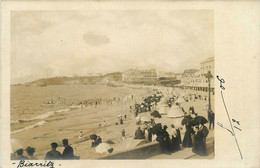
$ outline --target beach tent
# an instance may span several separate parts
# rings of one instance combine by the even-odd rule
[[[185,102],[185,101],[183,97],[181,97],[177,99],[176,103],[181,103]]]
[[[184,128],[183,127],[181,123],[183,119],[183,117],[179,117],[181,118],[175,118],[173,119],[173,123],[176,129],[180,128]]]
[[[181,117],[185,114],[183,113],[181,108],[175,105],[171,107],[168,114],[167,115],[168,118],[176,118]]]
[[[96,152],[99,153],[109,153],[109,150],[113,148],[108,144],[106,143],[100,143],[95,149]]]
[[[138,116],[134,119],[139,120],[142,118]]]
[[[163,104],[159,104],[158,109],[158,110],[161,115],[166,114],[168,113],[169,109],[168,105],[164,104],[163,106]]]
[[[141,121],[144,123],[145,122],[150,122],[152,120],[148,117],[146,116],[142,116],[144,117],[141,117]]]
[[[158,106],[167,104],[167,97],[162,97],[164,98],[161,98],[160,103],[159,101]]]

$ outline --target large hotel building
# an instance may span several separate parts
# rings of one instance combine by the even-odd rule
[[[122,75],[122,79],[124,82],[135,83],[144,83],[155,82],[157,80],[157,76],[156,69],[140,69],[134,68],[136,69],[128,69],[124,71]]]

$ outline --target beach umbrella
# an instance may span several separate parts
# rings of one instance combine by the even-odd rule
[[[138,116],[134,119],[139,120],[140,120],[140,117]]]
[[[191,120],[193,121],[191,121],[193,125],[195,125],[204,124],[208,122],[206,118],[202,116],[198,116],[193,119]]]
[[[142,127],[141,128],[142,130],[148,128],[148,125],[144,124],[140,126]]]
[[[151,133],[153,134],[157,134],[160,130],[161,132],[162,126],[162,124],[160,123],[155,124],[151,129]]]
[[[150,114],[151,116],[161,118],[161,117],[160,113],[156,110],[155,110],[151,113]]]
[[[111,144],[116,144],[111,140],[107,140],[106,143]]]
[[[187,125],[185,124],[190,123],[193,118],[189,115],[188,115],[186,116],[185,116],[181,123],[183,125]]]
[[[92,134],[91,136],[90,134],[90,139],[92,140],[96,140],[97,139],[97,135],[96,134]]]
[[[168,114],[167,115],[168,118],[175,118],[182,117],[184,115],[181,108],[175,105],[171,107]]]
[[[99,153],[111,153],[111,149],[113,152],[113,148],[107,143],[100,143],[95,149],[96,152]]]
[[[142,116],[144,117],[141,117],[141,121],[144,122],[150,122],[152,120],[148,117],[146,116]]]

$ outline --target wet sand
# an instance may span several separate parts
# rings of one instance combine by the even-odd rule
[[[11,134],[11,139],[17,139],[21,146],[25,148],[28,146],[35,147],[36,149],[35,155],[40,159],[44,159],[45,154],[50,150],[50,144],[53,142],[57,142],[60,146],[56,149],[62,152],[63,148],[61,142],[64,138],[69,139],[69,142],[74,149],[74,153],[82,159],[92,159],[100,157],[102,155],[95,152],[95,148],[91,148],[91,140],[88,139],[90,135],[94,133],[100,136],[105,143],[107,140],[111,140],[116,144],[111,146],[116,150],[114,151],[124,149],[125,145],[120,145],[121,137],[121,132],[122,128],[124,128],[128,137],[134,136],[132,134],[135,130],[135,123],[134,114],[130,113],[129,106],[134,104],[135,100],[141,100],[142,97],[149,96],[147,90],[131,88],[131,92],[135,95],[135,99],[122,103],[116,103],[113,105],[102,105],[85,107],[54,115],[45,119],[45,124],[41,126],[21,131],[21,132]],[[125,120],[123,125],[115,125],[115,123],[119,121],[117,117],[118,113],[125,114],[127,115],[127,119]],[[105,120],[107,126],[99,128],[99,122],[103,122],[101,121]],[[80,140],[79,135],[80,130],[83,132],[83,136]],[[130,142],[134,145],[127,146],[129,147],[135,146],[137,142]]]
[[[82,159],[97,159],[109,154],[102,154],[96,153],[95,148],[91,148],[91,141],[88,136],[94,133],[100,136],[103,142],[110,140],[116,143],[110,146],[114,148],[114,152],[118,152],[133,148],[142,141],[140,140],[132,140],[137,127],[134,113],[129,111],[129,106],[134,104],[136,99],[140,101],[142,97],[146,97],[152,95],[152,87],[144,88],[137,87],[135,88],[131,88],[131,92],[135,95],[134,100],[130,100],[122,103],[111,105],[103,105],[87,107],[57,114],[45,119],[46,123],[45,125],[15,133],[11,135],[11,139],[17,139],[22,147],[25,148],[29,146],[36,148],[35,156],[39,159],[44,159],[45,154],[50,150],[50,144],[53,142],[57,142],[60,146],[56,149],[62,152],[63,150],[62,143],[62,139],[67,138],[74,149],[74,154]],[[186,102],[181,104],[187,112],[188,108],[193,105],[197,113],[206,117],[207,113],[205,107],[208,101],[201,100],[197,100],[194,102]],[[156,122],[161,122],[169,127],[175,120],[168,118],[164,115],[163,115],[162,119],[156,119]],[[124,125],[114,125],[118,122],[117,113],[126,114],[128,119],[124,120]],[[124,128],[126,132],[126,138],[123,142],[121,135],[122,128]],[[99,128],[98,123],[104,120],[106,121],[106,126]],[[80,131],[83,131],[83,136],[80,140],[79,135]],[[146,115],[149,116],[149,112],[140,114],[140,116]],[[168,88],[159,88],[164,92],[166,92]],[[185,131],[186,130],[182,130],[182,138]]]

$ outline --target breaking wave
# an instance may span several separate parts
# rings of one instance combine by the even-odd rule
[[[38,116],[28,119],[21,119],[15,120],[11,120],[11,124],[17,123],[28,122],[40,120],[45,119],[52,116],[56,113],[58,113],[67,112],[71,110],[69,109],[62,109],[60,110],[47,112]]]
[[[47,122],[43,120],[44,121],[40,121],[34,124],[21,129],[17,130],[11,132],[11,134],[17,133],[25,130],[38,127],[43,125],[47,123]]]

